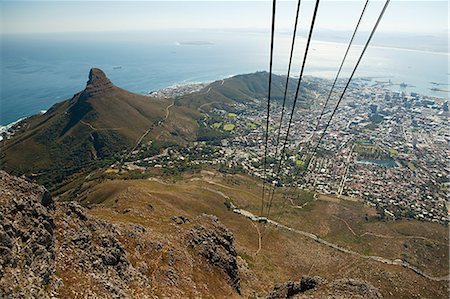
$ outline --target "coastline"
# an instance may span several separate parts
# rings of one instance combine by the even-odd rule
[[[206,82],[200,82],[182,83],[178,83],[158,90],[150,91],[143,95],[159,98],[165,98],[176,97],[185,95],[200,91],[201,90],[210,84],[215,81],[208,81]]]
[[[162,99],[166,98],[177,97],[200,91],[212,83],[218,81],[230,78],[239,74],[232,75],[226,76],[221,79],[211,80],[200,82],[182,82],[173,84],[157,90],[152,90],[140,94],[145,96],[154,97]],[[22,117],[10,123],[6,124],[0,125],[0,142],[4,139],[4,135],[8,136],[12,135],[10,131],[13,127],[22,121],[32,116],[40,114],[44,114],[47,110],[40,110],[40,112]],[[355,77],[354,80],[362,81],[366,81],[365,85],[372,86],[368,83],[373,83],[375,79],[380,77],[371,77],[362,76],[358,77]],[[444,100],[448,100],[448,97],[423,94],[421,93],[416,93],[422,96]],[[311,75],[305,75],[308,77],[326,80],[331,80],[328,78]],[[377,87],[392,92],[399,92],[388,88],[391,86],[379,86]],[[285,74],[281,74],[274,72],[275,75],[285,76]],[[292,79],[299,79],[295,76],[291,76]],[[406,90],[405,90],[406,95],[411,92]],[[346,78],[339,78],[345,81]]]
[[[22,121],[26,119],[31,116],[23,117],[9,124],[2,126],[4,125],[0,125],[0,142],[4,140],[4,139],[8,139],[8,137],[12,136],[14,133],[12,129],[18,124]]]
[[[162,99],[181,96],[197,92],[203,89],[210,84],[217,80],[201,82],[189,82],[177,83],[161,89],[153,91],[149,91],[141,94],[145,96],[154,97]],[[15,126],[24,120],[35,115],[47,113],[47,110],[40,110],[40,112],[22,117],[10,123],[4,125],[0,125],[0,142],[7,140],[13,136],[16,130]],[[232,77],[228,76],[227,78]]]
[[[178,83],[172,84],[166,87],[160,89],[137,93],[144,96],[153,96],[159,98],[164,98],[176,96],[180,96],[192,93],[199,91],[215,81],[219,81],[223,79],[227,79],[232,77],[238,75],[238,74],[224,76],[223,78],[211,80],[201,81],[189,81],[185,80]],[[19,118],[11,122],[3,124],[0,123],[0,136],[9,127],[13,126],[23,120],[32,116],[39,114],[43,114],[48,110],[40,110],[39,112],[30,114]],[[69,98],[62,100],[63,102]],[[0,141],[2,140],[0,137]]]

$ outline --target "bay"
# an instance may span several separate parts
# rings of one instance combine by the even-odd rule
[[[0,126],[47,109],[57,102],[67,99],[84,88],[90,67],[100,67],[116,85],[136,93],[145,93],[176,84],[213,81],[237,74],[254,72],[268,69],[269,46],[269,33],[261,30],[157,30],[151,31],[89,33],[1,35]],[[435,86],[429,82],[448,84],[448,54],[444,53],[374,46],[367,52],[356,75],[360,77],[370,77],[374,80],[389,81],[399,84],[404,83],[415,87],[402,88],[395,84],[391,89],[408,92],[416,92],[433,96],[448,97],[448,93],[429,90]],[[333,78],[346,48],[344,43],[313,40],[304,74],[328,78]],[[278,74],[286,74],[291,36],[279,34],[275,41],[274,72]],[[305,37],[300,35],[297,42],[293,65],[293,76],[298,75],[303,56]],[[344,66],[342,77],[348,76],[362,46],[355,46],[349,55],[348,63]],[[448,89],[449,85],[438,85],[442,89]]]

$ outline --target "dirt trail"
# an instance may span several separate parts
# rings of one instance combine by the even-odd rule
[[[80,120],[80,124],[81,123],[91,128],[92,130],[97,131],[110,131],[121,130],[124,128],[97,128],[95,127],[91,124],[82,120]]]
[[[406,239],[418,239],[427,241],[439,244],[446,246],[449,246],[449,244],[432,239],[420,236],[391,236],[385,235],[369,232],[364,232],[363,234],[359,235],[355,233],[355,232],[350,226],[347,222],[347,221],[339,217],[332,215],[332,217],[333,217],[344,222],[345,223],[347,227],[353,235],[360,238],[367,235],[370,235],[375,237],[393,239],[401,239],[399,240]]]
[[[450,274],[445,276],[437,277],[428,274],[405,261],[399,259],[393,260],[388,259],[378,256],[368,255],[364,255],[352,250],[342,247],[341,246],[327,241],[314,234],[293,228],[282,224],[271,219],[267,219],[267,224],[298,234],[311,239],[318,243],[329,247],[336,250],[356,257],[373,261],[390,265],[398,266],[406,268],[427,279],[434,281],[450,281]],[[253,222],[259,221],[260,218],[253,214],[253,213],[243,209],[237,208],[233,208],[233,212],[248,218]],[[212,189],[208,187],[203,187],[203,188],[219,195],[229,200],[232,207],[235,207],[229,196],[220,191]],[[221,184],[209,181],[206,182],[231,189],[235,189]]]
[[[255,257],[260,252],[261,248],[262,238],[260,230],[257,224],[253,221],[251,221],[252,224],[255,228],[258,234],[258,249],[255,254]]]
[[[369,256],[361,254],[352,250],[347,249],[335,244],[322,239],[315,235],[311,233],[295,229],[279,223],[270,219],[267,219],[267,223],[294,233],[299,234],[306,237],[314,240],[319,243],[327,246],[344,253],[356,256],[357,257],[374,261],[391,265],[401,266],[405,268],[409,269],[413,271],[419,275],[433,281],[450,281],[450,275],[440,277],[436,277],[429,275],[425,273],[421,270],[405,261],[398,259],[392,260],[377,256]],[[240,214],[254,221],[258,218],[255,215],[248,211],[237,208],[233,210],[235,213]]]

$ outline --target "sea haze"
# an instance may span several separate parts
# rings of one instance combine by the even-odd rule
[[[102,68],[116,85],[137,93],[144,93],[179,83],[212,81],[236,74],[253,72],[268,69],[269,33],[264,31],[188,30],[167,31],[154,31],[99,33],[38,34],[1,35],[1,77],[0,126],[49,108],[55,103],[66,99],[84,88],[90,67]],[[434,86],[429,82],[448,83],[448,53],[439,51],[441,44],[427,52],[422,49],[402,49],[401,42],[397,47],[391,34],[387,39],[380,36],[374,40],[374,46],[369,49],[356,76],[372,77],[382,81],[390,80],[395,83],[404,83],[415,86],[401,89],[397,85],[391,88],[448,98],[448,92],[430,91]],[[334,76],[346,47],[344,42],[352,34],[323,32],[318,34],[312,45],[305,74],[329,78]],[[278,34],[275,43],[274,71],[279,74],[285,74],[289,55],[290,38],[289,34]],[[298,38],[292,76],[298,75],[305,44],[303,32]],[[357,45],[350,54],[348,63],[344,69],[343,76],[348,76],[361,48]],[[449,85],[439,85],[440,89],[449,90]],[[364,40],[364,32],[357,40]],[[422,45],[419,38],[417,44]]]

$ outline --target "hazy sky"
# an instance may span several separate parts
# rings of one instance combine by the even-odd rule
[[[107,1],[0,1],[1,18],[0,33],[63,32],[85,32],[171,28],[269,28],[271,1],[139,1],[135,2]],[[448,33],[448,1],[410,1],[392,0],[378,31],[387,32]],[[319,9],[317,28],[325,29],[350,30],[355,24],[365,1],[340,1],[322,0]],[[281,30],[291,28],[296,7],[296,1],[278,1],[277,28]],[[362,29],[367,31],[371,27],[384,2],[377,0],[372,0]],[[307,27],[314,3],[313,1],[302,0],[301,28]]]

